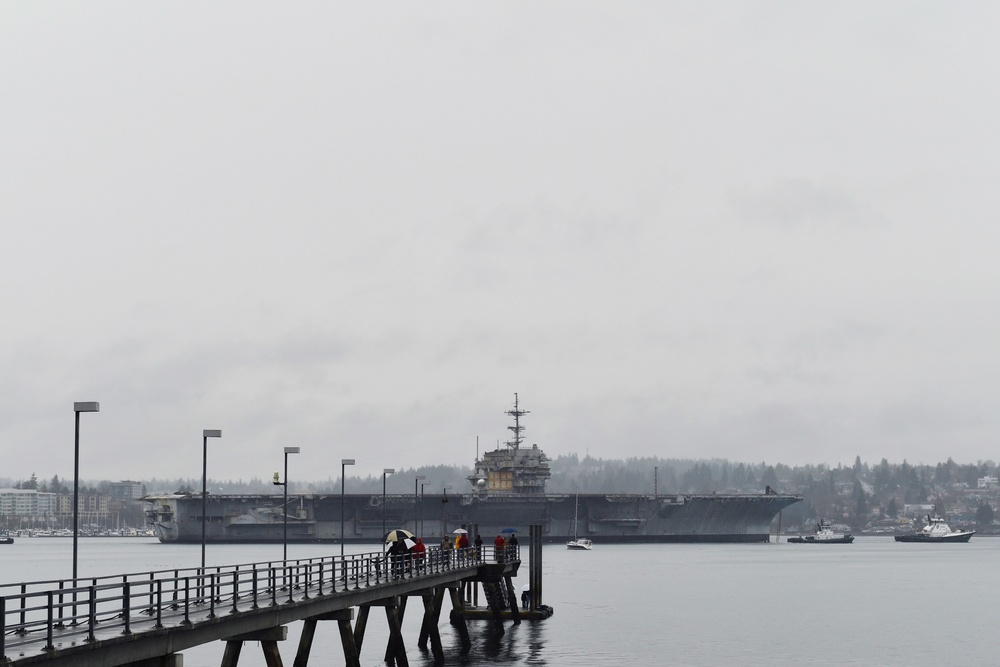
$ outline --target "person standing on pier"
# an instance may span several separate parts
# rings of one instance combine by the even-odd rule
[[[422,571],[424,567],[424,561],[426,553],[426,547],[420,537],[416,538],[416,543],[412,549],[412,552],[416,567],[418,571]]]
[[[498,534],[494,540],[495,552],[495,559],[499,562],[503,562],[504,558],[504,552],[506,545],[506,541],[502,534]]]
[[[482,561],[482,551],[483,541],[481,535],[477,533],[475,537],[474,543],[475,547],[475,557],[477,561]]]
[[[507,544],[508,559],[513,560],[517,558],[518,554],[518,547],[519,543],[517,539],[516,534],[512,534]]]
[[[452,542],[448,536],[443,534],[441,542],[440,551],[441,564],[444,565],[450,561],[450,553],[452,549]]]

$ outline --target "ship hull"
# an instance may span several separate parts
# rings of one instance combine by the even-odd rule
[[[559,543],[574,538],[575,496],[551,494],[526,497],[478,495],[454,496],[387,496],[383,512],[381,495],[366,495],[321,495],[289,496],[287,517],[281,510],[282,497],[265,495],[211,496],[207,499],[205,539],[209,542],[281,543],[284,538],[287,520],[287,542],[331,542],[364,543],[379,542],[385,529],[405,528],[433,543],[463,525],[487,538],[509,527],[526,534],[530,524],[541,524],[543,542]],[[662,496],[583,494],[579,495],[579,523],[575,533],[596,543],[741,543],[770,541],[771,520],[784,508],[800,500],[802,496],[779,494],[683,495]],[[199,495],[148,496],[147,521],[156,531],[161,542],[200,542],[202,538],[202,501]]]

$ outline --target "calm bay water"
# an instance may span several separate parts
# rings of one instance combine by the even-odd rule
[[[1000,539],[975,537],[969,544],[941,545],[897,544],[890,537],[858,538],[853,545],[797,545],[784,543],[752,545],[597,545],[592,552],[571,552],[556,544],[544,547],[544,602],[556,611],[547,621],[510,626],[500,641],[489,641],[486,623],[470,622],[473,650],[462,658],[445,608],[441,630],[448,663],[474,666],[490,664],[567,666],[640,664],[705,665],[947,665],[996,663],[998,651],[994,640],[996,592],[1000,589]],[[164,545],[148,538],[82,538],[78,546],[81,577],[198,565],[200,545]],[[0,546],[3,583],[66,577],[71,573],[72,540],[64,538],[20,538],[11,546]],[[281,545],[208,545],[209,565],[281,559]],[[342,652],[335,624],[319,624],[311,664],[342,664]],[[381,665],[387,634],[383,613],[372,613],[362,653],[362,665]],[[421,605],[410,605],[403,627],[411,665],[431,665],[434,661],[416,647]],[[220,643],[184,651],[186,667],[206,667],[220,664],[224,646]],[[336,545],[289,545],[290,559],[340,553]],[[286,664],[292,664],[301,624],[292,624],[281,651]],[[242,667],[265,665],[257,645],[247,644],[239,661]],[[527,582],[527,565],[515,582],[518,589]],[[348,552],[373,549],[348,547]]]

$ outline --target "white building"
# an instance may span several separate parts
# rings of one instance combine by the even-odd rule
[[[57,494],[39,491],[32,489],[23,489],[5,488],[0,490],[0,516],[47,516],[57,513]]]
[[[986,488],[997,488],[1000,484],[1000,480],[996,477],[990,476],[986,476],[977,479],[977,488],[983,489]]]

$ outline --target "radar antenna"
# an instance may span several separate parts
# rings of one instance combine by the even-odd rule
[[[528,411],[519,409],[518,398],[518,394],[515,392],[515,404],[513,409],[504,413],[514,418],[514,425],[506,427],[514,433],[513,440],[509,440],[505,443],[509,449],[517,450],[523,440],[522,433],[524,427],[520,425],[519,421],[522,416],[531,413]]]

